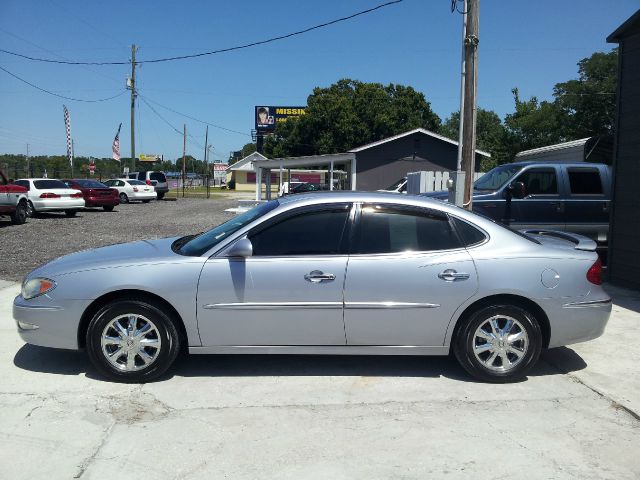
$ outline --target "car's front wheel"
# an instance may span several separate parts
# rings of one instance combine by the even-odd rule
[[[161,310],[145,301],[129,300],[117,300],[108,304],[96,313],[90,323],[87,331],[86,342],[88,354],[93,364],[100,373],[112,380],[128,383],[141,383],[151,381],[162,375],[173,363],[180,349],[180,339],[174,322]]]
[[[114,206],[103,206],[104,211],[108,212],[112,212],[114,210]]]
[[[498,383],[504,383],[520,379],[533,367],[539,358],[542,346],[542,334],[539,324],[534,315],[522,308],[511,305],[493,305],[477,310],[465,319],[454,340],[453,347],[454,353],[460,364],[473,376],[483,381]]]
[[[65,210],[65,215],[68,217],[74,217],[76,215],[77,211],[75,210]]]

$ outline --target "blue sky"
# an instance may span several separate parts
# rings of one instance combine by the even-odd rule
[[[450,0],[406,0],[400,3],[334,26],[264,46],[190,60],[142,65],[137,71],[139,92],[149,99],[186,114],[244,134],[209,127],[209,138],[216,160],[226,160],[231,152],[250,140],[254,105],[304,105],[314,86],[327,86],[341,78],[410,85],[423,93],[441,119],[458,109],[461,36],[461,16],[450,12]],[[138,60],[178,55],[223,48],[287,33],[377,5],[383,0],[297,0],[176,1],[2,0],[0,7],[0,48],[40,57],[76,60],[129,60],[131,43],[139,45]],[[578,76],[576,62],[596,51],[611,50],[604,38],[640,7],[640,1],[481,0],[479,72],[479,106],[504,114],[513,111],[512,87],[518,87],[523,97],[551,98],[553,84]],[[109,157],[113,135],[122,121],[122,156],[129,156],[129,93],[104,103],[82,103],[63,100],[40,92],[0,71],[0,153],[24,153],[29,142],[31,155],[66,153],[62,106],[64,102],[70,109],[76,154]],[[0,53],[0,66],[41,87],[68,96],[89,99],[109,97],[122,91],[130,66],[74,66],[37,63]],[[171,160],[182,154],[182,138],[140,100],[136,122],[136,153],[161,153]],[[202,159],[205,126],[154,105],[163,118],[181,131],[184,122],[190,135],[187,152]]]

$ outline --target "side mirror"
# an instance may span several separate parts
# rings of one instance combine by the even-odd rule
[[[251,241],[247,237],[239,240],[227,251],[226,256],[229,257],[247,258],[253,256],[253,249]]]
[[[527,196],[526,188],[523,182],[513,182],[508,186],[507,191],[512,197],[517,199],[521,199]]]

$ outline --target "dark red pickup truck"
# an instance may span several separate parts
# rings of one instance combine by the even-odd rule
[[[26,188],[10,183],[4,173],[0,170],[0,216],[10,216],[12,223],[17,224],[21,224],[25,223],[28,216]]]

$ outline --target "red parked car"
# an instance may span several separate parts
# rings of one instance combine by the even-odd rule
[[[117,189],[112,189],[99,181],[88,179],[67,179],[62,181],[70,188],[76,189],[82,192],[85,203],[85,207],[101,207],[106,211],[110,212],[120,203]]]
[[[10,216],[12,223],[17,224],[21,224],[25,223],[28,216],[27,211],[27,199],[26,195],[27,189],[21,186],[11,183],[2,171],[0,171],[0,216]]]

